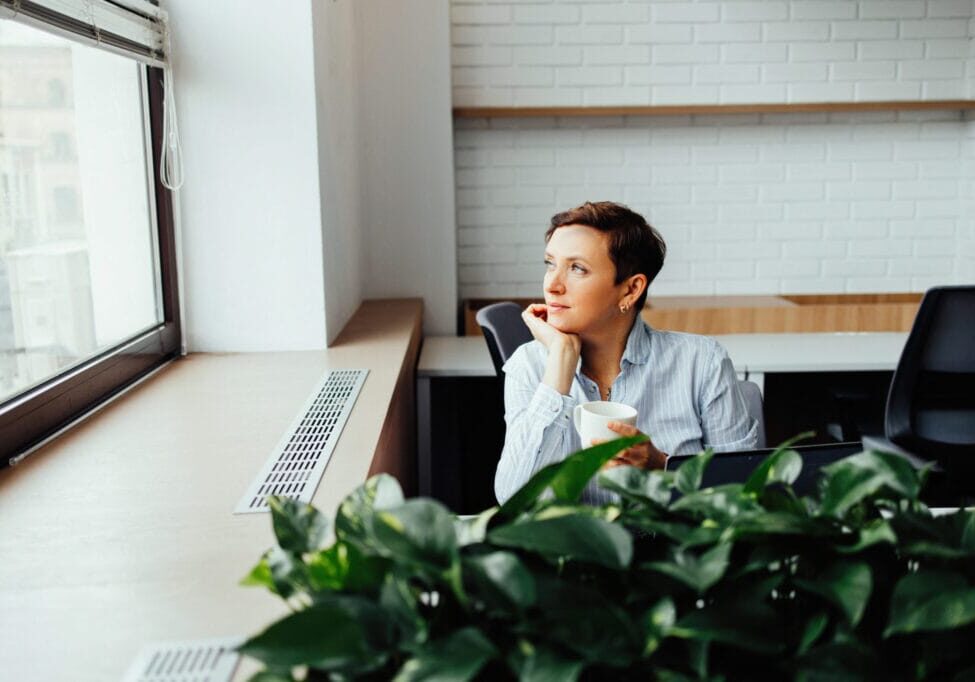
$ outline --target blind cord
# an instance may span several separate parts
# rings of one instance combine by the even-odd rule
[[[165,65],[163,69],[164,87],[164,99],[162,151],[160,163],[160,178],[162,185],[172,191],[177,191],[182,187],[184,180],[181,145],[177,119],[175,94],[172,64],[173,59],[171,34],[168,20],[164,25],[164,33]]]
[[[90,0],[86,0],[85,5],[90,23],[93,30],[95,39],[97,44],[101,46],[102,42],[100,29],[96,20],[94,3]]]

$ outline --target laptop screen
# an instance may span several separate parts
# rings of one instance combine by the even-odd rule
[[[860,441],[848,442],[817,445],[797,446],[791,448],[799,453],[803,461],[802,472],[791,488],[800,496],[809,495],[815,491],[819,468],[850,455],[864,451]],[[702,488],[732,483],[744,483],[753,470],[775,449],[769,449],[716,453],[703,474]],[[685,461],[695,455],[676,455],[669,457],[665,469],[674,471]]]

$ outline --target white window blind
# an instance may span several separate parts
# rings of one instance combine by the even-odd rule
[[[171,40],[167,13],[149,0],[0,0],[0,18],[16,21],[73,40],[113,52],[163,70],[164,86],[164,123],[162,155],[159,171],[162,184],[173,191],[179,189],[183,182],[182,158],[177,121],[171,58]]]
[[[154,66],[164,67],[167,61],[167,14],[157,6],[145,0],[0,0],[0,18],[14,20],[58,35],[106,49]]]

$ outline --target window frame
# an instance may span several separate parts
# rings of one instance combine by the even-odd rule
[[[147,330],[137,333],[81,363],[0,404],[0,468],[15,464],[45,442],[151,373],[181,355],[181,332],[175,227],[172,194],[161,183],[159,172],[163,140],[163,69],[143,64],[148,106],[147,114],[152,157],[152,181],[149,185],[154,194],[156,224],[157,262],[162,308],[162,322]]]

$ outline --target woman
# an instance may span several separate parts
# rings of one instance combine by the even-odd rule
[[[506,438],[495,479],[496,497],[503,503],[538,470],[584,447],[572,423],[573,406],[592,400],[610,400],[629,404],[638,410],[637,427],[611,422],[609,427],[624,437],[646,432],[652,439],[620,453],[607,466],[627,465],[645,468],[663,468],[668,454],[696,453],[706,447],[727,451],[755,448],[758,424],[748,415],[731,362],[723,348],[711,338],[690,334],[653,330],[640,317],[649,286],[662,267],[666,250],[663,239],[640,215],[619,204],[598,201],[553,216],[546,238],[544,290],[545,304],[530,304],[522,316],[536,340],[519,348],[504,366]],[[583,493],[583,501],[601,505],[615,498],[592,482]]]

